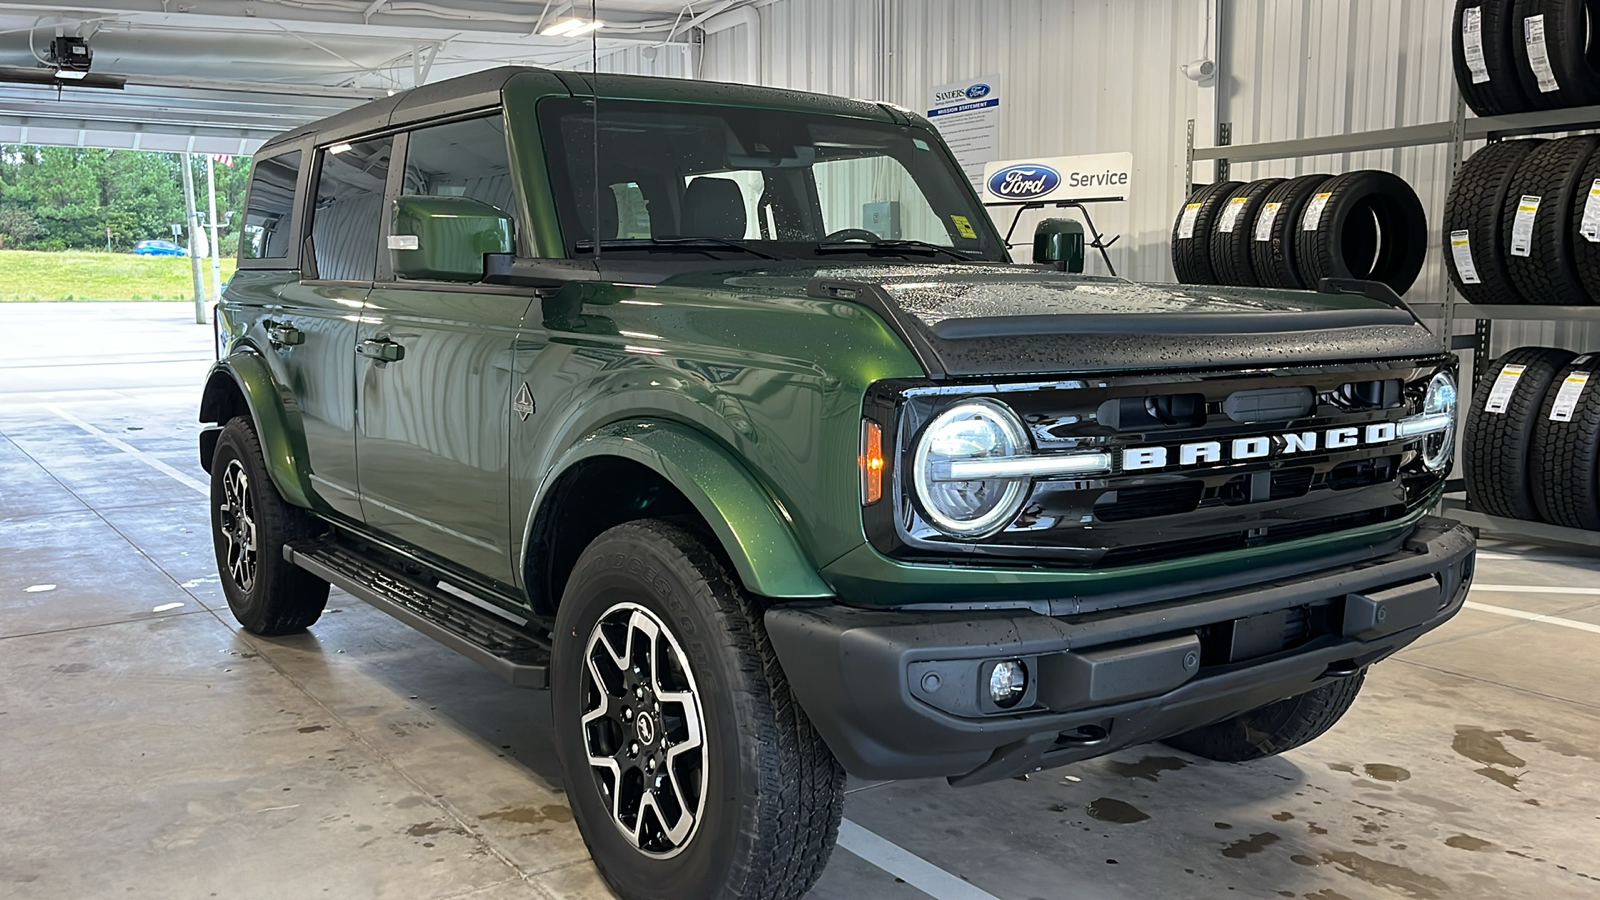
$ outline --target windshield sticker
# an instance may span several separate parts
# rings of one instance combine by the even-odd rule
[[[961,237],[968,239],[976,239],[978,235],[971,225],[970,221],[967,217],[959,215],[952,215],[951,219]]]
[[[419,238],[415,235],[389,235],[387,241],[388,250],[416,250],[420,249]]]
[[[926,151],[930,150],[930,144],[919,138],[913,138],[912,142],[915,147],[920,150]]]

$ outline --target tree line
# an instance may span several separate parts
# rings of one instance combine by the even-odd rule
[[[146,151],[17,145],[0,145],[0,249],[59,250],[107,250],[129,252],[138,241],[166,238],[186,247],[189,243],[181,179],[184,154]],[[223,255],[231,255],[238,244],[250,158],[233,157],[233,167],[215,163],[218,220],[224,220],[228,211],[235,212],[227,226],[220,230]],[[207,210],[205,156],[189,156],[195,179],[196,203],[204,222]],[[171,224],[186,225],[180,237],[172,237]]]

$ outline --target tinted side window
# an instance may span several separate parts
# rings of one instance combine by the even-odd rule
[[[299,150],[256,161],[249,191],[248,202],[239,256],[244,259],[281,259],[287,257],[296,238],[294,216],[295,189],[302,156]]]
[[[403,193],[409,195],[451,196],[471,198],[496,208],[516,219],[518,232],[523,229],[510,171],[503,116],[497,115],[420,129],[409,134]]]
[[[373,281],[385,189],[392,153],[392,137],[384,137],[363,142],[338,144],[320,151],[316,199],[312,215],[311,230],[318,278],[333,280]]]

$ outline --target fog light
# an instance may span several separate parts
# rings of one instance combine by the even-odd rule
[[[990,698],[995,705],[1003,709],[1015,706],[1025,694],[1027,686],[1027,668],[1020,660],[998,662],[991,671],[989,681]]]

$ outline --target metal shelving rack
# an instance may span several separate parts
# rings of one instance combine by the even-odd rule
[[[1519,136],[1600,129],[1600,105],[1489,117],[1468,116],[1464,101],[1457,91],[1454,116],[1448,121],[1320,137],[1239,145],[1228,144],[1229,129],[1222,128],[1223,145],[1206,148],[1195,147],[1192,124],[1189,130],[1186,152],[1189,183],[1193,183],[1194,161],[1217,160],[1217,180],[1226,180],[1228,163],[1272,160],[1442,144],[1452,147],[1448,188],[1454,185],[1468,140],[1494,141]],[[1494,320],[1546,321],[1577,321],[1600,324],[1600,306],[1474,305],[1461,300],[1445,274],[1445,301],[1410,303],[1419,317],[1439,321],[1453,351],[1473,350],[1473,382],[1483,375],[1489,361]],[[1463,486],[1451,485],[1461,497],[1447,496],[1442,505],[1442,513],[1463,523],[1498,535],[1545,543],[1559,543],[1600,549],[1600,532],[1487,515],[1472,508]],[[1455,324],[1461,317],[1474,320],[1474,330],[1468,334],[1455,334]]]

